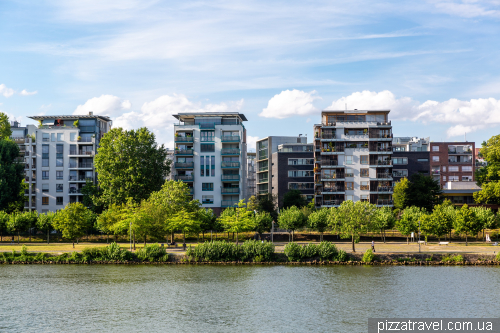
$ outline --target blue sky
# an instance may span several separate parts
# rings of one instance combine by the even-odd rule
[[[313,134],[312,124],[320,122],[320,110],[329,107],[356,109],[373,108],[391,108],[394,135],[428,137],[435,141],[461,141],[467,132],[467,140],[479,143],[498,133],[500,119],[500,0],[362,1],[230,1],[78,0],[15,1],[3,0],[0,4],[0,110],[28,124],[28,115],[85,113],[90,111],[111,116],[115,126],[130,128],[146,126],[156,133],[160,142],[172,147],[174,113],[190,111],[240,111],[250,119],[246,125],[250,141],[270,135]]]

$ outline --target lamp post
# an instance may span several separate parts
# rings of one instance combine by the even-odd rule
[[[418,224],[418,241],[419,249],[419,253],[421,252],[420,249],[420,226],[421,222],[419,219]]]

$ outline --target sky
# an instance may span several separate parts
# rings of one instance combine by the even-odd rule
[[[97,114],[111,116],[114,126],[129,129],[145,126],[156,134],[158,141],[173,149],[173,113],[196,111],[236,111],[245,114],[249,147],[255,147],[255,140],[272,135],[294,136],[302,134],[312,138],[314,124],[319,123],[322,109],[390,109],[394,136],[430,137],[432,141],[474,141],[478,145],[500,131],[500,0],[468,0],[374,1],[370,0],[322,1],[245,1],[69,0],[1,0],[0,5],[0,110],[25,125],[36,122],[26,117],[33,115]]]

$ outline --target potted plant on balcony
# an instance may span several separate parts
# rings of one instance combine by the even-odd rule
[[[319,138],[319,132],[315,132],[315,137],[318,138]]]
[[[327,150],[325,148],[321,148],[321,152],[325,152]]]
[[[180,136],[178,135],[180,134],[176,133],[174,135],[176,138]]]
[[[78,119],[74,121],[73,126],[75,127],[79,127],[79,120]]]
[[[77,141],[81,141],[81,136],[78,136],[77,139]]]
[[[330,141],[329,146],[332,152],[334,151],[334,148],[332,142],[331,143]]]
[[[363,134],[365,134],[366,135],[368,131],[367,129],[363,129]]]
[[[42,128],[43,124],[42,125],[42,120],[39,120],[38,123],[38,128]]]

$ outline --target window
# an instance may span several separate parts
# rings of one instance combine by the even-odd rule
[[[56,184],[56,192],[63,192],[63,184]]]
[[[368,202],[369,200],[369,195],[361,195],[360,197],[360,201],[364,202]]]
[[[42,197],[42,205],[49,205],[49,198],[47,197]]]
[[[312,182],[310,183],[289,183],[288,189],[293,190],[291,189],[298,190],[313,190],[314,188],[314,183]]]
[[[62,167],[63,165],[63,145],[61,144],[57,144],[56,147],[56,167]]]
[[[204,172],[205,168],[204,165],[204,156],[201,156],[200,159],[200,176],[204,176]]]
[[[203,195],[202,198],[202,204],[213,204],[214,202],[213,195]]]
[[[64,140],[64,134],[62,133],[58,133],[57,136],[57,141],[59,142],[63,142]]]
[[[416,160],[419,162],[428,162],[428,159],[426,158],[421,158]]]
[[[353,201],[353,195],[346,195],[345,198],[346,196],[346,201],[350,200]]]
[[[213,191],[213,183],[202,183],[202,191]]]
[[[367,165],[368,163],[368,155],[361,155],[360,158],[360,163],[363,164]]]
[[[407,177],[408,175],[408,170],[404,169],[406,170],[393,170],[393,177]]]
[[[462,176],[462,181],[472,181],[472,176]]]
[[[71,133],[70,134],[70,140],[71,142],[75,142],[76,140],[77,135],[76,134],[78,133],[73,132]]]
[[[63,197],[56,197],[56,205],[63,205]]]
[[[213,144],[201,144],[201,150],[199,151],[204,152],[215,152],[215,145]]]
[[[214,177],[215,177],[215,156],[212,156],[211,159],[211,176]]]
[[[289,170],[288,173],[288,177],[313,177],[314,175],[313,171],[299,170]]]
[[[459,167],[457,166],[449,166],[448,168],[449,172],[457,172],[459,171]]]
[[[369,190],[369,182],[367,181],[362,181],[360,187],[361,190]]]
[[[51,142],[55,142],[56,140],[56,133],[51,133]]]
[[[49,192],[49,184],[42,184],[42,192]]]
[[[314,164],[314,159],[289,159],[288,161],[288,165],[310,165]]]
[[[446,172],[446,168],[447,170],[446,166],[441,167],[443,168],[443,172]]]
[[[446,176],[443,176],[443,181],[446,181]]]
[[[42,136],[42,141],[44,142],[48,142],[50,141],[50,137],[49,133],[43,133]]]
[[[470,166],[462,166],[462,171],[465,172],[472,172],[472,167]]]
[[[49,178],[49,171],[42,171],[42,179],[44,180],[48,180]]]
[[[432,146],[432,151],[438,152],[439,150],[439,146]]]
[[[401,157],[397,158],[393,158],[393,164],[396,165],[404,165],[408,164],[408,160],[407,157]]]
[[[354,177],[353,169],[349,168],[345,168],[345,177]]]
[[[432,161],[435,162],[439,162],[439,156],[432,156]]]
[[[201,142],[213,142],[214,140],[214,131],[201,131]]]
[[[367,168],[361,168],[360,171],[360,176],[363,177],[369,177],[369,169]]]
[[[63,178],[63,171],[56,171],[56,179],[58,180],[62,180]]]
[[[354,183],[352,182],[346,182],[345,185],[345,189],[348,190],[354,190]]]
[[[348,165],[353,164],[353,156],[350,155],[346,155],[345,158],[346,160],[345,164]]]
[[[449,176],[448,179],[450,181],[459,181],[459,176]]]

